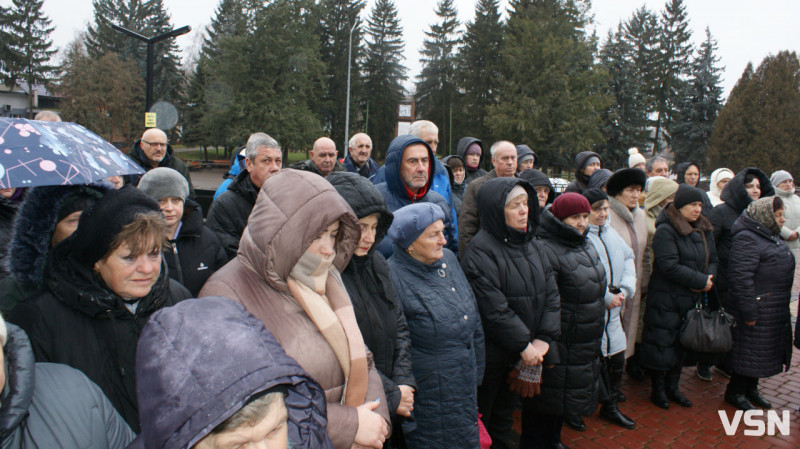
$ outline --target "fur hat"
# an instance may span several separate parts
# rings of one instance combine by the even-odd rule
[[[395,243],[403,249],[408,248],[422,233],[427,227],[438,220],[445,220],[444,212],[440,206],[430,203],[416,203],[400,208],[394,212],[394,219],[388,231],[388,236],[393,239]]]
[[[168,167],[157,167],[147,172],[139,181],[138,188],[145,193],[158,201],[166,198],[177,197],[185,200],[189,194],[189,188],[187,180],[177,171]]]
[[[606,185],[606,190],[609,196],[613,197],[617,195],[630,185],[637,185],[644,189],[647,177],[643,170],[635,168],[624,168],[619,170],[618,170],[611,176]]]
[[[675,195],[674,204],[677,209],[680,209],[689,204],[696,202],[703,202],[703,196],[705,193],[701,190],[687,184],[680,184]]]
[[[560,195],[553,203],[550,208],[550,210],[554,216],[560,220],[581,213],[591,213],[591,207],[587,199],[583,195],[572,192],[568,192]]]
[[[644,156],[639,152],[638,148],[634,147],[627,150],[629,155],[628,160],[628,164],[630,168],[632,168],[639,164],[646,164],[646,160]]]

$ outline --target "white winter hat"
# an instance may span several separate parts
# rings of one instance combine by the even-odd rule
[[[639,151],[637,147],[631,147],[628,151],[629,156],[628,161],[629,168],[633,168],[637,165],[642,163],[646,163],[646,159]]]

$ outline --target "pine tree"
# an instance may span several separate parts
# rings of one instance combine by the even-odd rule
[[[13,82],[21,80],[27,84],[29,94],[28,110],[32,117],[34,105],[34,87],[39,84],[48,85],[54,78],[57,67],[50,64],[51,56],[55,54],[56,50],[52,48],[52,41],[49,34],[55,29],[50,26],[51,21],[44,13],[42,9],[44,0],[14,0],[12,4],[10,32],[17,37],[12,40],[13,50],[17,57],[11,60],[7,68],[9,81]]]
[[[638,92],[638,105],[644,109],[647,125],[655,128],[655,121],[651,122],[649,116],[655,116],[656,106],[656,95],[659,84],[659,71],[657,63],[659,59],[659,38],[660,32],[657,16],[645,6],[641,6],[623,25],[624,32],[621,38],[632,52],[628,58],[633,63],[636,76],[639,81]],[[642,151],[646,147],[654,148],[652,139],[648,137],[647,144],[639,146]]]
[[[661,15],[660,23],[659,53],[656,60],[658,81],[655,94],[656,105],[655,112],[655,134],[654,151],[660,150],[661,141],[658,137],[672,128],[673,123],[679,119],[679,110],[680,95],[690,71],[690,62],[693,51],[691,41],[692,34],[690,30],[683,0],[670,0]]]
[[[10,74],[11,67],[17,65],[19,56],[16,49],[17,42],[17,38],[12,31],[13,15],[11,9],[0,6],[0,79],[4,80],[6,84],[12,85],[14,80],[11,80]]]
[[[422,70],[416,83],[416,112],[417,118],[429,120],[435,123],[439,129],[439,157],[455,152],[454,143],[459,136],[453,134],[452,127],[454,108],[457,108],[458,96],[458,89],[455,71],[457,45],[459,40],[459,29],[460,23],[457,18],[457,11],[452,0],[439,0],[435,10],[439,21],[431,26],[425,33],[427,37],[424,41],[421,53]]]
[[[705,165],[708,142],[716,119],[722,106],[722,89],[720,85],[720,74],[721,70],[717,65],[720,59],[716,56],[717,44],[711,35],[710,30],[706,27],[706,38],[692,61],[691,70],[691,79],[685,85],[680,97],[680,120],[674,124],[671,130],[673,153],[676,161],[693,161]]]
[[[643,81],[634,61],[635,49],[624,37],[624,27],[621,22],[615,34],[610,31],[600,53],[600,63],[610,76],[605,91],[615,100],[603,113],[603,122],[602,131],[605,137],[605,143],[596,149],[605,156],[606,165],[612,166],[623,165],[630,147],[644,148],[648,144],[647,113]]]
[[[377,0],[367,22],[367,53],[363,64],[364,76],[364,88],[369,112],[366,130],[372,138],[373,146],[373,158],[381,159],[395,134],[397,111],[397,104],[403,98],[404,90],[402,83],[407,77],[405,73],[407,69],[402,65],[404,44],[396,7],[392,0]]]
[[[323,99],[322,110],[322,119],[336,145],[340,155],[344,154],[342,146],[344,141],[346,116],[348,61],[350,45],[350,33],[365,5],[365,0],[322,0],[319,5],[320,15],[321,57],[326,66],[327,92]],[[358,23],[352,33],[351,88],[350,128],[357,127],[362,118],[360,108],[352,100],[361,96],[360,64],[362,25]]]
[[[524,142],[536,151],[545,167],[566,168],[572,166],[573,155],[579,151],[592,150],[595,144],[604,140],[600,131],[601,113],[612,101],[601,89],[607,82],[607,73],[594,65],[596,49],[595,38],[586,35],[585,29],[590,23],[587,1],[559,0],[512,0],[502,49],[503,77],[499,104],[490,108],[488,122],[496,134],[515,142]]]
[[[767,56],[756,70],[749,64],[731,92],[727,102],[719,113],[709,143],[709,161],[713,167],[728,167],[735,171],[750,166],[757,166],[767,173],[780,169],[795,173],[800,172],[800,162],[795,151],[800,145],[800,60],[795,52],[783,51],[775,55]]]
[[[98,58],[108,52],[115,52],[121,59],[133,61],[138,68],[138,74],[144,80],[146,75],[146,44],[112,29],[110,24],[115,24],[147,37],[156,36],[172,29],[170,18],[163,4],[163,0],[93,0],[94,14],[94,23],[89,29],[86,45],[89,57]],[[179,67],[180,59],[178,55],[178,48],[172,38],[155,44],[154,79],[154,100],[176,102],[180,99],[178,86],[182,83]]]
[[[503,29],[498,0],[479,0],[476,5],[474,20],[466,24],[458,55],[457,70],[458,83],[464,93],[458,113],[459,119],[454,125],[456,138],[467,135],[478,138],[487,144],[493,138],[492,133],[486,122],[489,107],[497,103],[498,97],[498,89],[501,77],[500,70],[500,52],[503,36]]]

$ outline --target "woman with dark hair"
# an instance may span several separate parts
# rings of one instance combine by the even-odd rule
[[[67,364],[83,372],[102,389],[111,402],[135,432],[139,432],[135,380],[135,356],[138,336],[150,315],[156,311],[190,297],[189,292],[167,275],[161,252],[166,245],[165,236],[166,223],[156,201],[134,187],[127,186],[117,190],[110,190],[90,208],[82,212],[76,232],[50,250],[42,279],[42,288],[15,307],[9,319],[24,329],[30,338],[37,361]]]
[[[601,340],[604,331],[605,297],[607,282],[605,271],[596,251],[586,235],[588,214],[592,211],[588,200],[580,194],[568,192],[560,195],[542,215],[541,223],[535,235],[552,269],[559,293],[561,308],[560,318],[561,324],[560,336],[549,350],[554,352],[552,365],[544,365],[541,378],[541,395],[533,398],[526,406],[529,412],[523,416],[521,448],[538,448],[561,447],[561,430],[565,415],[584,416],[594,413],[599,399]]]
[[[406,317],[410,333],[413,370],[418,385],[414,406],[414,421],[405,424],[405,437],[409,448],[428,449],[446,448],[475,449],[480,448],[477,401],[477,391],[484,369],[484,338],[475,298],[454,253],[444,247],[446,242],[443,234],[445,213],[442,208],[433,203],[416,203],[396,210],[388,234],[394,243],[393,255],[389,260],[394,286]]]
[[[486,367],[482,383],[478,388],[478,406],[492,440],[492,447],[499,449],[511,447],[509,440],[513,422],[512,414],[518,401],[518,393],[509,385],[509,375],[515,370],[553,365],[555,350],[550,350],[558,338],[560,327],[560,306],[557,286],[547,259],[540,249],[532,240],[539,217],[538,201],[530,184],[515,178],[495,178],[485,183],[478,192],[481,229],[471,241],[462,260],[462,266],[476,298],[486,339]],[[523,404],[530,400],[531,395],[523,394]],[[523,405],[523,415],[527,415],[528,409]],[[531,169],[524,172],[539,171]]]
[[[732,228],[735,222],[751,202],[760,198],[773,196],[775,192],[766,174],[758,168],[748,167],[737,173],[725,187],[720,196],[723,203],[713,208],[708,217],[714,229],[714,237],[719,263],[719,267],[714,294],[709,297],[711,307],[727,306],[729,297],[729,264],[729,255],[732,244]],[[705,362],[698,365],[698,377],[705,380],[711,380],[710,363]],[[726,355],[723,355],[716,365],[718,371],[729,378],[730,372]]]
[[[384,198],[367,178],[351,172],[333,172],[326,178],[354,211],[361,227],[360,238],[349,263],[342,273],[342,279],[352,302],[357,321],[366,345],[372,352],[376,368],[381,377],[394,431],[384,448],[396,448],[405,447],[402,429],[403,418],[409,418],[413,409],[416,382],[412,371],[409,333],[405,317],[396,297],[388,264],[382,254],[376,250],[375,243],[382,240],[392,222],[393,214],[387,209]]]
[[[645,311],[640,357],[642,367],[652,370],[652,388],[651,401],[660,408],[668,408],[670,400],[684,407],[690,407],[693,403],[680,393],[678,386],[686,352],[679,343],[681,323],[686,314],[697,303],[705,303],[705,294],[711,290],[717,271],[717,260],[711,223],[701,214],[703,198],[707,196],[700,190],[682,183],[676,192],[674,201],[666,206],[657,219],[653,244],[654,264],[649,286],[647,307]]]
[[[785,207],[780,197],[770,197],[756,200],[749,204],[744,214],[737,220],[732,229],[733,237],[729,261],[730,291],[728,309],[735,317],[737,325],[733,330],[734,344],[730,354],[732,375],[725,394],[725,401],[741,410],[749,410],[755,407],[771,408],[771,404],[758,393],[759,379],[779,374],[790,366],[792,350],[792,333],[789,306],[795,263],[793,254],[780,237],[781,228],[785,222]]]

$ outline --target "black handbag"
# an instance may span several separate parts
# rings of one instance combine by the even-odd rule
[[[731,328],[735,325],[735,319],[722,308],[713,311],[697,302],[694,308],[690,309],[685,316],[680,332],[680,342],[683,347],[694,352],[707,353],[725,353],[731,350],[733,343]]]

